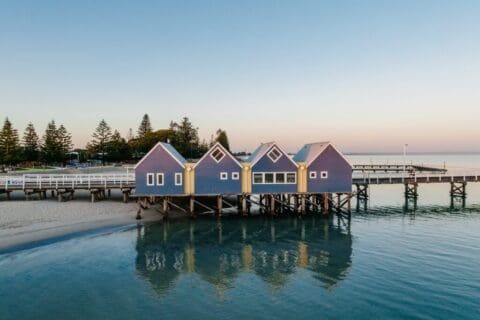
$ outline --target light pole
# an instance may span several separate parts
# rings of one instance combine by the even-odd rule
[[[406,175],[406,156],[408,144],[404,144],[403,147],[403,160],[404,164],[403,169],[403,174],[405,178]]]

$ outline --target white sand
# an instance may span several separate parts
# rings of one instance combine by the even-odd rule
[[[125,204],[118,198],[90,203],[88,196],[81,196],[73,200],[60,203],[54,199],[26,201],[20,198],[10,201],[0,200],[0,249],[4,249],[9,247],[32,242],[103,227],[128,225],[137,223],[136,217],[136,204],[133,202]],[[143,212],[143,221],[153,221],[162,219],[162,215],[153,208]]]

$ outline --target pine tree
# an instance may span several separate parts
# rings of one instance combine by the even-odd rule
[[[49,163],[53,163],[58,162],[62,160],[62,145],[60,141],[56,124],[53,119],[47,126],[43,139],[41,148],[42,154],[42,158],[45,162]]]
[[[0,132],[0,153],[1,157],[0,161],[4,164],[14,164],[20,160],[19,153],[20,150],[19,145],[19,139],[17,130],[13,128],[11,123],[8,118],[6,118],[2,129]]]
[[[171,122],[170,129],[174,131],[172,145],[183,155],[190,158],[198,157],[201,153],[199,146],[198,128],[195,128],[191,122],[189,121],[188,117],[184,117],[180,123]]]
[[[138,129],[138,138],[143,138],[149,134],[152,133],[152,129],[150,121],[148,114],[145,114],[142,119],[142,120]]]
[[[38,161],[39,157],[39,138],[34,127],[32,123],[29,123],[24,132],[23,140],[24,152],[24,157],[26,161]]]
[[[227,134],[225,130],[219,129],[218,129],[216,133],[217,135],[215,141],[219,143],[226,149],[229,151],[230,151],[229,143]]]
[[[66,158],[66,154],[72,150],[73,146],[72,139],[71,135],[66,129],[63,124],[58,128],[57,133],[58,145],[59,145],[61,153],[60,154],[60,159],[64,165]]]
[[[126,139],[128,142],[134,139],[134,137],[132,128],[129,128]]]
[[[104,119],[102,119],[97,127],[95,131],[92,135],[92,140],[87,147],[91,152],[96,153],[101,155],[102,165],[106,164],[105,163],[105,159],[107,147],[108,142],[111,140],[112,136],[111,128],[108,125]]]
[[[131,153],[130,148],[128,144],[125,139],[121,137],[120,133],[116,129],[107,145],[108,159],[112,161],[119,161],[128,159],[131,157]]]

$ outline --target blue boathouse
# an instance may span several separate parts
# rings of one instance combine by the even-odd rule
[[[179,152],[174,147],[167,143],[159,142],[139,161],[135,167],[135,175],[136,187],[135,194],[143,196],[153,196],[158,195],[162,196],[171,195],[184,195],[184,179],[185,165],[187,162]]]
[[[211,147],[193,167],[194,169],[194,194],[199,195],[238,194],[242,193],[242,179],[241,181],[242,164],[227,150],[219,143],[217,143]]]
[[[251,155],[247,161],[250,165],[252,177],[252,193],[293,193],[297,191],[297,172],[298,166],[284,150],[274,142],[262,143]]]
[[[339,150],[337,150],[334,145],[329,142],[320,142],[318,143],[312,143],[304,145],[294,157],[293,160],[298,163],[305,163],[307,172],[306,176],[307,182],[306,186],[309,193],[350,193],[352,186],[352,166]]]

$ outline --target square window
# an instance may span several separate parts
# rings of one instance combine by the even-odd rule
[[[287,173],[287,183],[290,184],[295,184],[296,182],[296,173]]]
[[[232,172],[232,180],[239,180],[239,176],[240,178],[239,172]]]
[[[264,174],[265,178],[265,183],[268,184],[273,184],[274,182],[274,174],[272,173],[266,173]]]
[[[147,173],[146,177],[147,179],[146,183],[148,187],[149,186],[153,186],[154,184],[154,174],[152,173]]]
[[[182,173],[175,173],[175,185],[178,186],[182,185],[183,183],[183,177]]]
[[[228,178],[228,173],[226,172],[221,172],[220,175],[220,179],[223,180],[227,180]]]
[[[309,174],[309,178],[312,179],[316,179],[317,177],[317,172],[315,171],[310,171]]]
[[[263,184],[264,182],[263,178],[263,174],[261,173],[254,173],[253,176],[253,183],[256,184]]]
[[[156,178],[156,184],[160,186],[163,186],[164,184],[164,174],[162,173],[157,173]]]
[[[217,147],[211,154],[211,157],[218,163],[224,158],[225,154],[221,149]]]
[[[284,184],[285,182],[285,173],[276,173],[275,176],[276,180],[274,181],[279,184]]]
[[[280,151],[275,147],[267,154],[268,156],[274,163],[278,161],[278,160],[281,156],[282,155]]]
[[[321,171],[320,176],[321,179],[328,179],[328,171]]]

